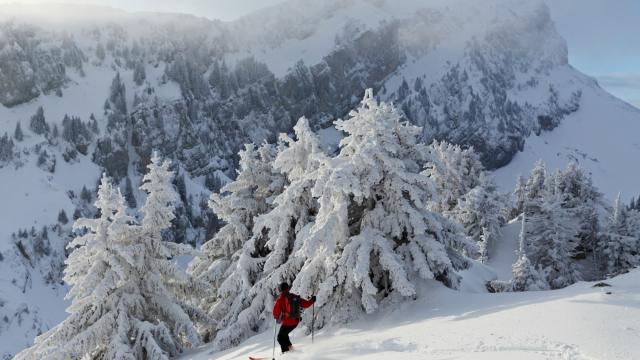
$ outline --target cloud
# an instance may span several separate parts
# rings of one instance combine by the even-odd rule
[[[601,85],[605,87],[630,88],[629,89],[637,90],[640,89],[640,73],[610,73],[612,74],[597,75],[595,76],[598,80]]]
[[[567,40],[569,49],[570,62],[579,69],[590,74],[617,72],[637,72],[640,59],[640,44],[637,40],[637,35],[640,31],[640,23],[637,18],[640,13],[640,0],[546,0],[559,33]]]
[[[633,73],[611,73],[595,76],[601,87],[610,93],[619,98],[639,108],[640,108],[640,73],[631,72]]]
[[[170,0],[0,0],[0,16],[2,11],[2,6],[9,4],[36,5],[43,4],[56,4],[63,3],[87,5],[101,5],[129,11],[144,11],[178,13],[184,13],[211,18],[211,19],[232,20],[264,7],[275,5],[284,0],[241,0],[237,1],[227,0],[184,0],[180,1]]]

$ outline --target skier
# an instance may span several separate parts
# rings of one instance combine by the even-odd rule
[[[301,309],[310,307],[315,303],[316,297],[312,296],[310,300],[304,299],[298,295],[289,292],[289,285],[286,283],[282,283],[279,287],[280,294],[274,305],[273,312],[274,317],[281,325],[280,331],[278,332],[277,339],[283,353],[292,350],[292,344],[289,338],[289,333],[295,329],[300,321],[301,317]]]

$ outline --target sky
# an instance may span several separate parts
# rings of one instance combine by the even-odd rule
[[[572,65],[581,71],[597,78],[601,86],[613,94],[640,108],[640,0],[546,0],[559,33],[567,40],[569,51],[569,60]]]
[[[640,28],[640,0],[546,0],[558,31],[568,42],[570,63],[579,70],[598,79],[601,86],[613,94],[634,105],[640,107]],[[215,19],[232,20],[260,8],[276,4],[283,0],[102,0],[63,0],[64,2],[106,5],[131,11],[154,11],[188,13]],[[13,2],[22,3],[56,3],[62,0],[0,0],[0,4]]]

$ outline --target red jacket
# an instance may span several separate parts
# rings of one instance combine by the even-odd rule
[[[282,315],[282,326],[298,326],[299,320],[293,317],[290,317],[290,307],[288,299],[288,292],[282,292],[276,300],[273,310],[273,315],[275,319],[279,319]],[[314,302],[311,300],[300,298],[300,304],[302,308],[307,308],[311,306]],[[292,294],[296,296],[298,295]]]

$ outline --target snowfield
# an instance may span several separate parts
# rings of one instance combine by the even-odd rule
[[[462,292],[449,289],[436,282],[428,283],[420,289],[418,301],[404,304],[390,312],[375,314],[341,328],[334,327],[317,332],[314,344],[301,327],[294,332],[292,338],[297,351],[284,355],[276,354],[277,359],[297,360],[364,359],[370,360],[407,359],[533,360],[552,359],[580,360],[584,359],[625,360],[640,359],[640,313],[640,270],[636,270],[606,281],[611,287],[593,287],[594,283],[582,282],[561,290],[553,291],[497,294]],[[272,335],[270,331],[249,339],[238,347],[224,352],[213,352],[205,347],[182,358],[194,360],[246,360],[248,356],[271,357]],[[311,317],[308,310],[304,317]]]

